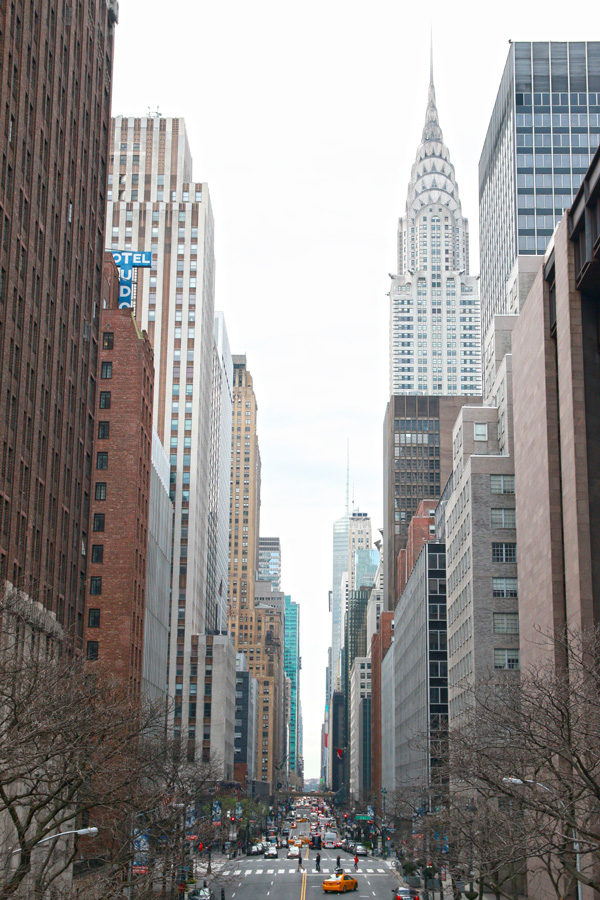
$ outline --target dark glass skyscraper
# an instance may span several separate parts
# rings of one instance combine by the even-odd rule
[[[511,297],[506,289],[519,258],[543,254],[556,225],[576,193],[599,141],[600,127],[600,42],[512,42],[479,164],[480,242],[482,337],[486,334],[493,315],[497,313],[517,312],[527,293],[537,267],[530,261],[519,262],[520,271]]]

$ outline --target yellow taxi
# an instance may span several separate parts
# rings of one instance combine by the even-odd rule
[[[300,839],[300,843],[304,845],[305,844],[309,844],[310,842],[310,837],[306,835],[302,835]]]
[[[292,822],[290,825],[290,829],[295,829],[297,827],[295,822]]]
[[[349,875],[345,874],[341,874],[333,878],[330,878],[323,881],[323,892],[344,892],[357,889],[358,883],[356,879]]]
[[[301,817],[296,820],[300,823],[304,823],[307,822],[307,818],[304,816]]]

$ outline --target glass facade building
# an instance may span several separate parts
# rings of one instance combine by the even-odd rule
[[[300,666],[299,624],[300,610],[299,605],[293,601],[290,596],[285,595],[285,631],[284,664],[285,675],[290,679],[290,707],[289,730],[289,770],[294,773],[298,768],[298,758],[300,754],[299,725],[300,720],[299,709],[299,688]]]
[[[520,256],[543,255],[556,225],[576,193],[599,141],[600,127],[600,42],[514,42],[511,46],[479,163],[480,241],[482,323],[484,336],[494,314],[519,311],[519,295],[524,300],[531,281],[527,282],[511,302],[507,295],[506,285]]]

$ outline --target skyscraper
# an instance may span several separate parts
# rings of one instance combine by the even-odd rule
[[[467,219],[463,216],[455,174],[439,123],[431,65],[425,125],[409,183],[405,215],[399,219],[397,275],[391,276],[390,299],[390,394],[410,393],[433,394],[477,394],[481,388],[481,350],[480,309],[477,278],[469,275],[469,240]]]
[[[276,537],[259,537],[259,544],[258,567],[258,580],[271,582],[274,591],[281,591],[281,548],[280,539]]]
[[[155,427],[170,456],[170,484],[174,515],[168,682],[170,695],[174,698],[173,717],[174,735],[185,743],[189,757],[221,755],[227,771],[233,768],[233,736],[221,739],[217,729],[211,728],[213,659],[224,662],[219,642],[205,641],[206,629],[213,630],[219,604],[215,548],[208,549],[217,532],[208,528],[212,475],[223,471],[221,466],[211,463],[211,430],[213,398],[213,370],[215,359],[213,218],[207,184],[192,182],[192,161],[184,119],[155,116],[136,118],[118,117],[113,120],[107,215],[110,229],[110,248],[114,251],[145,251],[151,253],[151,268],[137,270],[137,283],[133,284],[132,301],[137,324],[147,330],[153,347],[156,372],[154,390]],[[231,647],[226,678],[234,684],[235,656]],[[225,746],[231,744],[231,760],[224,760]],[[227,441],[222,452],[231,453]],[[201,716],[196,715],[199,701]]]
[[[233,401],[233,364],[223,312],[216,312],[214,324],[213,372],[211,415],[209,520],[208,562],[207,571],[207,606],[206,623],[209,630],[223,631],[227,630],[227,619],[229,528],[232,405]]]
[[[285,673],[290,681],[290,695],[289,736],[288,756],[289,770],[291,779],[297,775],[299,750],[299,712],[300,690],[300,645],[299,641],[300,609],[299,605],[293,601],[290,596],[285,595],[285,646],[284,659]]]
[[[82,650],[87,567],[82,547],[87,546],[93,430],[97,392],[98,327],[102,293],[106,190],[114,31],[118,3],[85,1],[68,5],[33,1],[0,5],[0,102],[5,130],[0,153],[0,365],[1,376],[0,413],[4,424],[0,452],[0,504],[3,524],[0,536],[0,587],[10,585],[22,592],[21,596],[40,603],[67,636],[72,647]]]
[[[262,783],[263,791],[269,793],[276,788],[282,763],[283,719],[283,686],[285,598],[281,593],[273,591],[271,582],[257,582],[255,577],[258,561],[260,509],[261,464],[257,430],[257,405],[252,376],[248,369],[245,355],[234,355],[234,402],[233,409],[230,511],[229,626],[237,651],[246,654],[249,672],[259,681],[259,704],[257,781]]]
[[[556,225],[577,191],[599,141],[600,127],[600,42],[544,42],[511,42],[505,68],[479,163],[480,253],[483,336],[487,333],[493,315],[518,312],[527,295],[540,262],[530,258],[544,253]],[[518,276],[512,280],[512,292],[507,292],[507,283],[518,262]]]
[[[348,534],[349,522],[348,505],[346,505],[346,513],[333,523],[333,529],[332,580],[333,578],[331,597],[332,629],[330,685],[331,693],[339,687],[339,667],[343,630],[343,611],[345,603],[345,590],[343,586],[343,578],[348,569]]]

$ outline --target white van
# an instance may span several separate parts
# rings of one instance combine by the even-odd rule
[[[324,834],[323,844],[324,848],[334,848],[338,841],[338,837],[336,832],[329,831]]]

